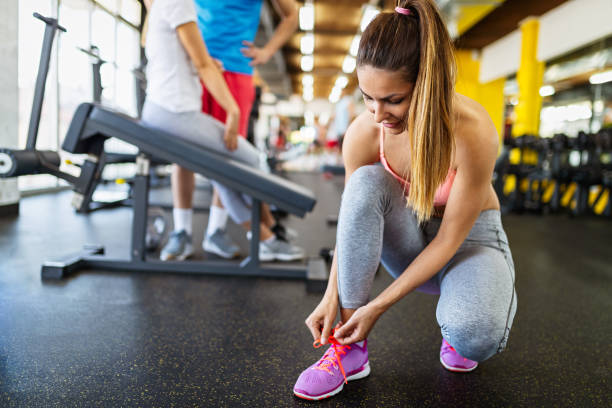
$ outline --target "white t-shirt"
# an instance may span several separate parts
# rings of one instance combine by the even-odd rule
[[[159,106],[173,112],[201,111],[201,96],[202,90],[197,72],[179,39],[176,28],[185,23],[198,21],[193,0],[154,0],[150,10],[145,51],[148,61],[146,72],[147,76],[147,98]]]

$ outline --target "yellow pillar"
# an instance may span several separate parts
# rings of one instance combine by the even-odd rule
[[[476,53],[470,50],[456,50],[455,55],[457,66],[457,80],[455,88],[457,92],[470,98],[477,100],[478,98],[479,76],[480,62]]]
[[[503,88],[505,83],[505,78],[501,78],[484,84],[479,83],[479,77],[480,61],[477,53],[469,50],[456,50],[457,72],[457,81],[455,89],[459,93],[475,100],[481,104],[488,112],[501,138],[503,134],[504,104]]]
[[[495,126],[500,138],[500,148],[501,146],[501,141],[503,137],[504,127],[504,93],[505,78],[501,78],[481,85],[478,100],[485,108],[489,114]]]
[[[516,115],[516,120],[513,126],[512,135],[516,137],[526,134],[539,135],[539,124],[542,99],[539,93],[540,88],[543,82],[544,64],[537,60],[537,50],[539,26],[539,22],[536,18],[530,17],[521,23],[522,44],[521,45],[521,57],[519,69],[517,73],[517,80],[519,88],[519,93],[518,104],[515,109]]]

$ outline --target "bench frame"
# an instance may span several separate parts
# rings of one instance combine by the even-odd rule
[[[326,286],[327,275],[325,262],[320,258],[311,258],[305,263],[262,263],[259,258],[261,201],[270,193],[270,202],[289,212],[302,217],[314,206],[315,201],[311,192],[276,176],[266,174],[242,164],[212,153],[202,161],[206,166],[187,159],[183,162],[171,148],[165,150],[146,141],[131,138],[129,129],[124,135],[115,127],[109,125],[109,121],[117,120],[122,126],[132,127],[131,132],[142,126],[136,120],[102,107],[87,103],[80,106],[75,114],[63,146],[64,150],[74,153],[84,153],[96,156],[102,153],[104,140],[110,137],[116,137],[138,147],[140,151],[136,161],[136,174],[133,181],[133,212],[130,259],[108,259],[102,246],[86,246],[83,252],[57,261],[44,262],[41,272],[43,279],[60,279],[83,269],[115,271],[178,273],[234,276],[259,276],[277,278],[307,279],[309,287],[319,291]],[[149,169],[152,157],[178,163],[208,177],[212,176],[230,187],[252,196],[251,238],[248,256],[241,261],[212,260],[202,261],[162,261],[147,258],[145,241],[149,201]],[[252,184],[256,181],[267,191],[262,191]],[[197,152],[188,152],[187,156],[192,158]],[[285,198],[283,192],[293,195]],[[215,163],[206,163],[209,159]]]

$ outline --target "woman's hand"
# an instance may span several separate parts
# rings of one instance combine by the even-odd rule
[[[228,150],[232,151],[236,149],[238,145],[238,131],[240,114],[239,110],[228,113],[226,117],[224,138],[224,142]]]
[[[368,304],[357,309],[346,323],[340,325],[334,332],[334,336],[339,343],[343,345],[350,344],[366,339],[374,325],[382,313],[382,311]]]
[[[246,41],[241,42],[246,47],[241,49],[241,53],[246,57],[251,59],[250,66],[254,66],[266,63],[270,59],[272,55],[264,48],[260,48],[256,47],[252,42]]]
[[[326,344],[331,334],[332,327],[338,312],[338,296],[324,296],[324,297],[316,308],[308,317],[304,322],[311,332],[315,341],[319,339],[321,344]]]
[[[213,61],[215,65],[219,70],[219,71],[223,72],[225,71],[224,68],[222,61],[216,58],[212,58]]]

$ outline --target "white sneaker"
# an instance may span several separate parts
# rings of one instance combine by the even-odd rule
[[[303,249],[287,242],[274,237],[270,242],[261,241],[259,245],[259,256],[260,260],[265,262],[274,260],[285,261],[294,261],[304,259],[304,253]]]
[[[167,243],[162,250],[160,254],[160,258],[162,261],[175,260],[182,261],[189,257],[193,254],[192,239],[190,235],[184,230],[172,232]]]
[[[226,259],[232,259],[239,255],[240,249],[231,239],[225,230],[218,229],[210,236],[207,235],[202,245],[204,250],[217,255]]]

